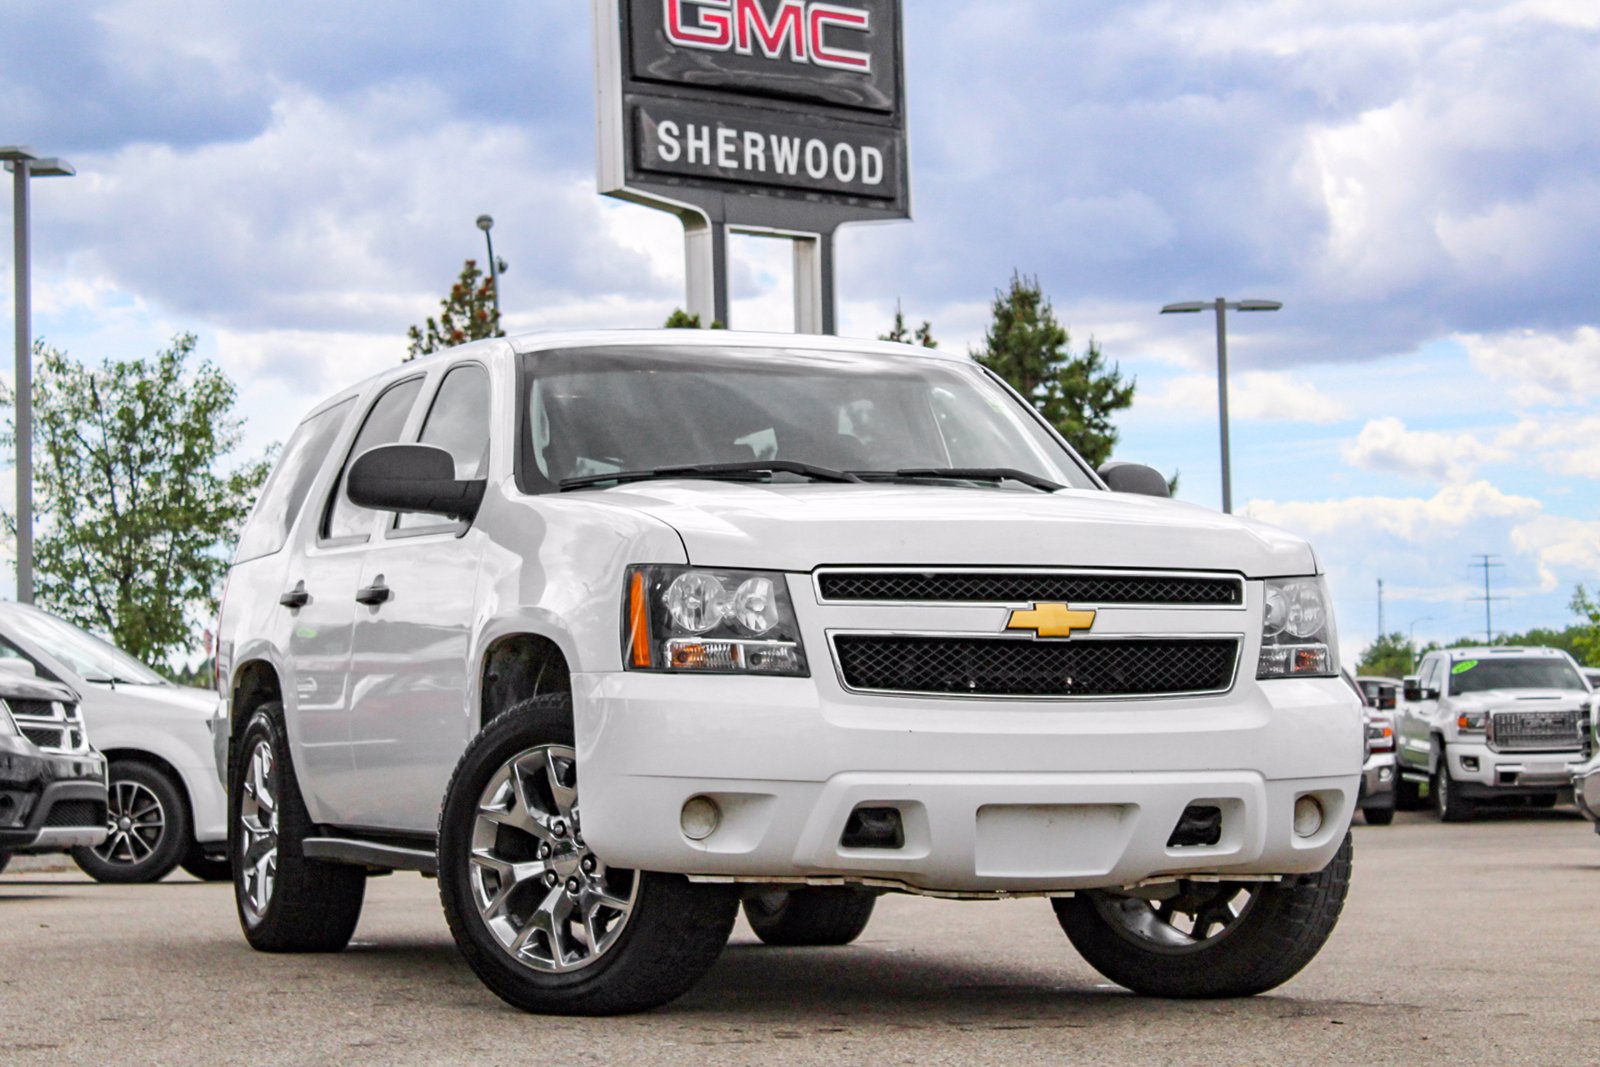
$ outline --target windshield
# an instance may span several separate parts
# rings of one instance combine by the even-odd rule
[[[1462,660],[1451,665],[1450,691],[1454,696],[1497,689],[1556,689],[1586,691],[1587,687],[1578,671],[1564,659],[1548,658],[1506,659],[1497,658],[1492,660]]]
[[[924,358],[774,349],[707,348],[626,348],[544,352],[524,358],[525,409],[519,475],[525,491],[546,492],[574,479],[679,466],[737,464],[777,461],[831,471],[878,472],[949,470],[1010,470],[1060,486],[1094,488],[1090,475],[1023,405],[973,364]]]
[[[114,646],[63,620],[36,610],[19,609],[7,612],[4,618],[5,625],[63,662],[87,681],[153,685],[168,684],[163,677]]]

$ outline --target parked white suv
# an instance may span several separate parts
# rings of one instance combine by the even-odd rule
[[[1250,995],[1286,981],[1315,955],[1334,926],[1346,891],[1363,748],[1361,703],[1341,680],[1328,595],[1310,546],[1269,527],[1165,500],[1165,481],[1149,468],[1112,464],[1097,476],[1009,387],[967,358],[918,348],[827,339],[672,331],[484,341],[394,369],[322,403],[295,431],[240,540],[221,616],[219,760],[227,762],[238,909],[249,943],[268,951],[338,951],[351,936],[371,869],[436,870],[447,919],[466,958],[496,994],[529,1011],[607,1014],[658,1005],[687,990],[721,953],[741,899],[756,933],[771,944],[846,944],[865,927],[876,893],[895,891],[968,899],[1047,896],[1072,943],[1103,974],[1137,991],[1172,996]]]
[[[1442,650],[1425,655],[1414,678],[1407,678],[1403,702],[1397,711],[1398,753],[1401,776],[1398,801],[1403,808],[1417,806],[1420,784],[1427,783],[1437,814],[1445,822],[1468,821],[1482,803],[1520,799],[1539,807],[1553,807],[1571,784],[1573,772],[1588,754],[1591,691],[1571,657],[1561,650],[1547,648],[1480,647]]]

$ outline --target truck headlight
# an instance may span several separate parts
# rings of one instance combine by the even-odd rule
[[[1330,601],[1322,577],[1285,579],[1270,579],[1265,582],[1262,645],[1258,666],[1258,679],[1289,677],[1335,677],[1339,668]]]
[[[1457,724],[1458,730],[1463,733],[1482,733],[1486,731],[1488,723],[1488,713],[1483,711],[1467,711],[1458,715]]]
[[[627,669],[718,674],[751,674],[808,677],[808,667],[784,576],[778,573],[663,565],[630,568],[625,589],[622,639]]]

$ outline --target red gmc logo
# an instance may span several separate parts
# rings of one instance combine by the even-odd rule
[[[778,0],[775,13],[770,17],[760,0],[664,0],[667,41],[679,47],[754,56],[757,47],[769,59],[786,58],[792,62],[870,74],[871,60],[869,53],[843,49],[829,43],[829,37],[848,31],[866,33],[870,31],[870,14],[866,10],[836,4],[803,0]]]

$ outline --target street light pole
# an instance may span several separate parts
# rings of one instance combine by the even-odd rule
[[[483,231],[485,235],[491,283],[496,319],[496,330],[503,332],[500,322],[500,296],[498,282],[498,268],[493,249],[491,232],[494,222],[492,216],[485,214],[479,216],[476,221],[477,226]]]
[[[76,171],[62,159],[41,158],[25,146],[0,146],[0,159],[13,174],[15,361],[15,454],[17,484],[16,501],[16,598],[19,603],[33,603],[32,417],[31,254],[29,207],[30,177],[72,176]]]
[[[1162,308],[1161,314],[1199,313],[1209,307],[1214,308],[1216,317],[1222,505],[1224,513],[1232,513],[1230,432],[1229,423],[1227,333],[1226,313],[1229,309],[1245,312],[1277,311],[1283,306],[1279,301],[1247,300],[1232,302],[1220,297],[1211,302],[1190,302],[1170,304]]]

